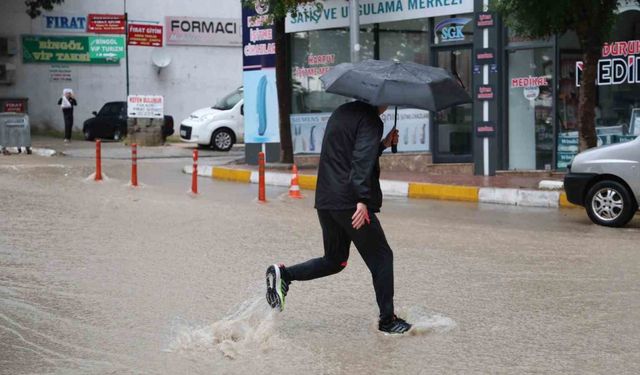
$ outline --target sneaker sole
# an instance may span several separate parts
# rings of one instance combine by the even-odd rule
[[[272,265],[267,268],[265,278],[266,276],[266,284],[267,288],[266,297],[268,304],[273,308],[279,308],[281,312],[283,310],[281,289],[277,287],[281,284],[281,276],[279,267],[276,265]]]

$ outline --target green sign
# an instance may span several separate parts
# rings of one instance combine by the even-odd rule
[[[124,58],[125,52],[124,36],[30,36],[26,35],[22,37],[23,53],[23,63],[56,63],[105,64],[118,64],[120,59]]]

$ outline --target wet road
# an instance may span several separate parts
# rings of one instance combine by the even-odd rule
[[[321,254],[321,236],[309,191],[303,201],[288,201],[284,189],[268,188],[268,205],[256,204],[257,186],[200,179],[200,196],[188,196],[189,177],[178,172],[189,159],[141,160],[139,190],[127,187],[129,164],[123,160],[105,160],[104,172],[111,178],[100,185],[85,179],[93,170],[90,158],[13,156],[0,159],[0,374],[101,374],[120,373],[263,374],[273,370],[280,374],[392,374],[493,373],[634,374],[640,372],[640,221],[637,217],[627,229],[611,229],[592,226],[582,210],[552,210],[416,200],[386,200],[380,218],[395,254],[396,304],[400,313],[420,325],[413,337],[383,337],[375,331],[376,306],[369,273],[354,249],[346,271],[326,279],[292,284],[285,312],[274,314],[262,303],[264,267],[273,262],[295,263]],[[229,161],[212,156],[210,163]]]

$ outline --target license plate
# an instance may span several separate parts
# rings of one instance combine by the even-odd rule
[[[187,131],[185,130],[181,130],[180,132],[181,136],[186,137],[187,133]]]

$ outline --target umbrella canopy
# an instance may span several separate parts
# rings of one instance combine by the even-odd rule
[[[320,78],[327,92],[334,93],[354,98],[376,106],[382,105],[410,107],[423,109],[435,112],[453,106],[471,102],[471,99],[463,87],[445,69],[408,62],[367,60],[357,63],[345,63],[339,64]]]

